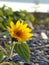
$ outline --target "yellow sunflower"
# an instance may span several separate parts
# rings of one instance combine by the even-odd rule
[[[23,42],[21,41],[26,41],[30,39],[33,35],[31,32],[33,30],[27,27],[29,25],[25,23],[25,25],[23,22],[17,21],[15,25],[11,20],[10,24],[10,27],[7,27],[10,33],[11,37],[15,38],[17,40]]]

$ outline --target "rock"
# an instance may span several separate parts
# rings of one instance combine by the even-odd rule
[[[43,32],[41,32],[41,37],[44,39],[48,39],[48,36]]]
[[[40,65],[48,65],[48,63],[43,61],[38,64]]]

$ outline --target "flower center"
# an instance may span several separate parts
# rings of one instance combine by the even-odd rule
[[[18,36],[21,36],[22,32],[20,31],[16,32],[17,37]]]

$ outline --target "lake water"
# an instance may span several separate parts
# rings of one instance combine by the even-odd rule
[[[49,0],[0,0],[0,1],[4,1],[13,2],[23,2],[30,3],[34,3],[35,1],[39,1],[37,2],[42,3],[49,4]]]
[[[23,10],[27,10],[29,12],[34,12],[36,9],[36,12],[49,12],[49,3],[48,5],[49,1],[49,0],[37,0],[40,2],[38,6],[34,3],[34,0],[0,0],[0,6],[1,8],[4,4],[9,7],[10,7],[15,11]]]

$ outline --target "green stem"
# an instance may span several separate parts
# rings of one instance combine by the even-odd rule
[[[11,48],[11,52],[9,57],[11,60],[11,58],[13,54],[14,47],[16,43],[14,41],[13,44]]]
[[[1,61],[0,63],[4,62],[5,60],[12,59],[12,58],[14,47],[16,43],[17,42],[13,42],[12,46],[11,47],[11,52],[9,58],[8,56]]]
[[[9,62],[4,62],[0,64],[3,65],[8,65],[6,64],[10,65],[8,64],[13,65]]]
[[[12,59],[12,58],[14,47],[16,43],[14,42],[13,41],[11,48],[11,52],[8,58],[8,55],[6,59],[6,60],[11,59]]]

